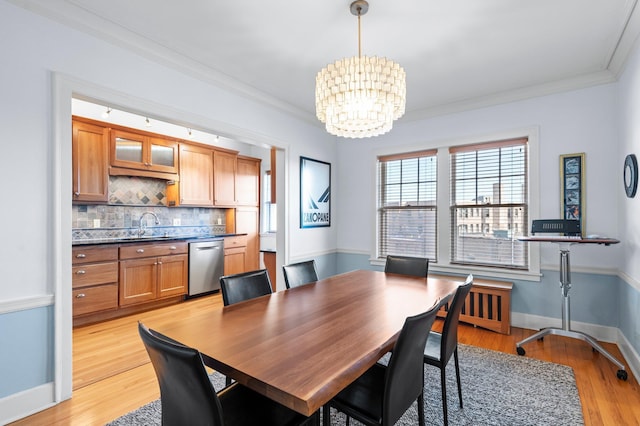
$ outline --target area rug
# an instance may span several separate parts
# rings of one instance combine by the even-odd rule
[[[450,425],[476,426],[481,425],[565,425],[584,425],[581,406],[573,371],[571,367],[459,344],[459,354],[464,408],[460,409],[458,400],[453,359],[447,367],[448,413]],[[439,369],[425,365],[425,416],[427,424],[443,424]],[[108,426],[160,425],[160,401],[156,400],[111,422]],[[417,408],[415,403],[396,424],[403,426],[417,425]],[[216,389],[224,388],[224,376],[214,372],[210,378]],[[332,425],[345,426],[345,416],[332,410]],[[350,425],[361,425],[352,419]]]

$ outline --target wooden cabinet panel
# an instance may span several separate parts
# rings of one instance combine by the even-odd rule
[[[118,260],[118,247],[115,245],[101,245],[77,246],[72,248],[72,264],[74,265],[78,264],[91,263],[114,260]]]
[[[72,266],[73,279],[72,277],[72,287],[75,288],[101,284],[114,283],[118,281],[118,261],[113,262]]]
[[[178,296],[186,293],[188,284],[188,247],[186,242],[178,242],[174,243],[153,243],[129,245],[120,247],[120,306],[132,305],[172,296]]]
[[[259,233],[259,209],[256,207],[237,207],[235,215],[236,223],[236,233],[246,233],[245,242],[246,240],[245,269],[247,271],[256,270],[260,268],[260,261],[259,252],[260,248]]]
[[[115,310],[118,306],[118,245],[91,245],[91,246],[72,247],[72,277],[73,317],[109,310]]]
[[[73,289],[73,315],[75,316],[108,310],[114,310],[118,308],[118,283],[114,283],[107,285],[102,285],[77,289]]]
[[[238,206],[259,206],[260,198],[260,169],[261,161],[260,159],[238,156],[237,160],[236,181],[236,200]]]
[[[157,269],[157,258],[150,258],[148,259],[141,259],[120,261],[119,290],[119,302],[120,306],[125,306],[155,300],[157,297],[157,287],[156,283]]]
[[[176,254],[184,254],[188,252],[188,246],[186,242],[179,241],[181,242],[161,243],[156,243],[152,242],[145,244],[139,244],[124,246],[120,247],[120,259],[131,259],[153,257],[164,256]]]
[[[186,144],[180,144],[180,180],[177,189],[172,189],[169,185],[167,195],[170,205],[177,205],[211,207],[214,205],[214,195],[213,154],[212,150]]]
[[[233,153],[215,150],[214,153],[214,205],[220,207],[232,207],[236,205],[236,165],[237,155]]]
[[[176,295],[181,295],[187,293],[188,277],[188,255],[183,255],[165,256],[158,259],[158,298],[166,297]]]
[[[79,121],[74,119],[72,125],[72,165],[73,181],[72,196],[73,202],[108,202],[109,129],[104,127]]]
[[[225,248],[224,263],[224,275],[230,275],[245,272],[245,263],[246,247],[239,247],[235,248],[231,248],[229,249]]]

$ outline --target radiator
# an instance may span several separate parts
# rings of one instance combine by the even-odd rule
[[[480,279],[474,279],[472,288],[464,304],[460,317],[460,321],[497,332],[504,334],[510,334],[510,299],[513,283],[508,282]],[[462,283],[464,282],[465,277],[447,276],[443,275],[429,274],[430,277],[452,280]],[[438,317],[446,317],[448,309],[448,304],[445,304],[438,313]]]

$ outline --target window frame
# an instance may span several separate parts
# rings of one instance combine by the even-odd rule
[[[376,174],[378,178],[377,183],[376,195],[377,199],[377,237],[378,244],[376,250],[378,258],[381,256],[382,246],[389,248],[393,245],[388,236],[386,243],[382,237],[384,227],[389,232],[390,228],[382,224],[381,219],[384,216],[383,211],[392,212],[402,212],[402,214],[413,211],[433,212],[435,225],[432,229],[437,241],[437,205],[423,204],[419,202],[427,201],[418,199],[418,205],[392,206],[382,206],[382,200],[386,194],[385,189],[399,185],[401,195],[406,187],[408,189],[415,185],[415,189],[419,194],[419,189],[422,185],[426,185],[425,188],[430,186],[429,182],[433,183],[433,181],[421,181],[419,177],[420,165],[415,171],[417,181],[401,181],[394,183],[382,182],[383,172],[382,174],[383,163],[408,160],[418,160],[418,164],[422,158],[436,160],[436,174],[437,172],[437,150],[432,149],[428,150],[383,156],[378,156],[376,163],[377,170]],[[429,260],[433,262],[437,259],[438,253],[437,248],[437,244],[434,244],[433,257],[429,256]],[[415,256],[419,255],[410,252],[396,253],[388,253],[387,254]],[[437,174],[436,177],[436,185],[434,189],[437,193]],[[409,168],[408,175],[412,174]],[[388,219],[387,223],[393,220]]]
[[[451,224],[450,209],[451,192],[450,181],[450,161],[449,148],[467,145],[478,145],[490,142],[508,139],[527,138],[529,147],[528,158],[528,206],[527,233],[531,228],[531,220],[540,217],[539,127],[529,127],[462,138],[456,138],[448,140],[426,141],[418,145],[404,145],[395,144],[376,151],[374,157],[373,173],[375,185],[373,197],[374,233],[375,237],[371,251],[370,264],[376,266],[383,266],[386,259],[378,257],[379,231],[378,199],[379,195],[378,157],[437,149],[437,240],[436,244],[437,262],[430,263],[430,272],[459,275],[473,273],[479,276],[502,279],[515,279],[529,281],[541,281],[539,245],[530,245],[528,252],[528,270],[514,270],[497,267],[475,266],[454,264],[450,261],[451,257],[450,228]]]

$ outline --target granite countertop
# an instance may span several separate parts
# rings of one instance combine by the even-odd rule
[[[72,246],[90,245],[109,244],[137,243],[146,242],[180,241],[201,241],[209,239],[220,239],[225,237],[247,235],[246,233],[231,233],[227,234],[195,235],[154,236],[149,236],[137,237],[135,236],[123,237],[103,238],[72,240]]]

